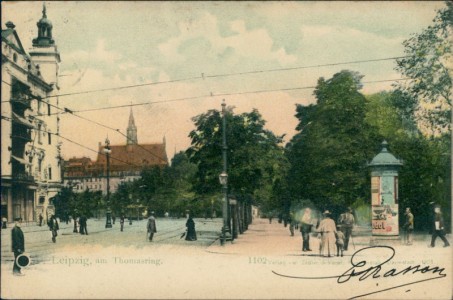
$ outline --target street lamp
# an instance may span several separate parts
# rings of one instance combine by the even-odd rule
[[[223,208],[222,212],[223,218],[223,223],[222,232],[221,245],[224,245],[227,239],[227,235],[230,231],[229,227],[228,210],[229,205],[228,196],[228,185],[227,162],[227,154],[226,131],[226,113],[225,106],[226,108],[225,100],[223,100],[222,107],[222,120],[223,126],[222,139],[222,147],[223,167],[223,171],[219,176],[219,180],[223,190]]]
[[[104,152],[106,156],[107,174],[107,204],[106,219],[106,223],[105,228],[112,228],[111,218],[110,201],[110,156],[111,150],[109,144],[110,146],[110,142],[108,138],[108,136],[105,141]]]

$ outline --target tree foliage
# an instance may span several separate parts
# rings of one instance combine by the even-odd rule
[[[367,167],[367,161],[371,159],[375,153],[376,144],[380,142],[365,119],[366,111],[366,98],[358,91],[361,87],[360,81],[362,77],[358,73],[349,71],[341,71],[328,80],[320,77],[315,92],[317,103],[308,106],[296,105],[296,116],[299,120],[298,132],[287,146],[287,155],[291,165],[288,181],[291,192],[295,197],[294,201],[312,201],[315,205],[319,205],[321,209],[352,205],[359,200],[363,201],[369,198],[369,171]]]
[[[407,110],[413,112],[413,118],[417,119],[422,128],[428,128],[428,135],[436,135],[447,130],[451,120],[452,90],[452,72],[453,70],[452,61],[453,17],[453,6],[452,2],[448,1],[444,9],[439,10],[433,21],[433,24],[429,26],[419,34],[415,34],[404,42],[405,51],[406,57],[397,60],[397,70],[410,79],[405,83],[401,83],[396,86],[405,97]]]
[[[228,107],[225,114],[226,122],[227,155],[228,159],[228,185],[231,193],[237,196],[244,195],[255,195],[255,200],[259,203],[266,203],[269,207],[272,196],[269,192],[272,186],[277,179],[285,176],[287,166],[282,146],[283,136],[277,136],[265,128],[265,122],[259,112],[255,110],[237,115],[233,113],[233,108]],[[212,110],[197,116],[193,118],[196,128],[189,135],[192,141],[191,146],[186,152],[191,162],[197,165],[197,171],[195,177],[194,191],[199,195],[209,195],[220,194],[221,188],[218,178],[223,169],[222,160],[222,115],[220,111]]]

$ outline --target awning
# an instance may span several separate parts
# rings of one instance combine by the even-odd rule
[[[24,165],[31,165],[31,163],[27,162],[25,159],[17,157],[13,155],[10,156],[18,162]]]
[[[28,120],[23,117],[20,116],[13,112],[12,111],[13,121],[21,124],[29,128],[34,128],[34,125],[28,121]]]

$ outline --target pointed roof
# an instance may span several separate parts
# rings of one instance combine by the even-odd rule
[[[132,108],[131,106],[129,119],[128,126],[128,127],[132,127],[134,128],[136,127],[135,124],[133,113]]]
[[[2,37],[2,41],[3,41],[19,53],[22,54],[26,54],[26,53],[22,45],[18,35],[16,31],[15,30],[15,25],[10,21],[6,23],[6,25],[7,29],[2,29],[2,34],[1,32]]]

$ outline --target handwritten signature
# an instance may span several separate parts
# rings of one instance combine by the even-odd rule
[[[387,270],[383,270],[383,266],[392,260],[395,255],[395,249],[389,246],[372,246],[370,247],[362,248],[353,254],[350,261],[351,267],[340,275],[333,276],[313,277],[288,276],[272,271],[276,275],[289,278],[300,279],[331,279],[336,278],[338,284],[346,283],[353,278],[358,278],[359,282],[369,278],[374,279],[401,276],[418,273],[425,274],[431,274],[436,275],[420,280],[414,281],[400,285],[353,297],[356,298],[366,296],[377,293],[386,291],[397,288],[430,280],[438,279],[448,276],[444,273],[445,269],[437,266],[419,265],[412,266],[412,265],[400,270],[394,268],[390,268]],[[370,257],[373,250],[377,250],[384,257],[381,261],[371,263],[366,260],[366,256]]]

